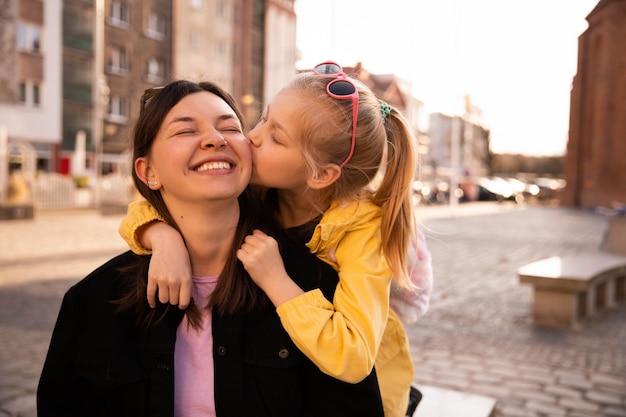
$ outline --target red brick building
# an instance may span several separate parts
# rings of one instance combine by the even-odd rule
[[[608,206],[614,200],[626,203],[626,0],[601,0],[587,17],[589,28],[579,37],[578,69],[573,81],[571,97],[569,136],[564,165],[564,173],[567,184],[561,199],[562,205],[583,207]]]

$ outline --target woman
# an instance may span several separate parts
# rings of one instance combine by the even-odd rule
[[[331,300],[338,280],[334,270],[276,231],[248,183],[251,170],[250,148],[243,134],[242,119],[231,97],[213,84],[178,81],[143,96],[142,111],[134,131],[135,186],[166,221],[181,233],[188,249],[192,267],[194,303],[187,311],[164,305],[152,310],[145,299],[149,257],[127,252],[107,262],[69,290],[63,300],[38,388],[38,416],[290,416],[383,416],[383,411],[375,371],[358,384],[348,384],[323,374],[290,340],[266,295],[252,282],[235,255],[245,236],[260,228],[278,239],[286,269],[298,278],[298,285],[307,289],[319,288]]]

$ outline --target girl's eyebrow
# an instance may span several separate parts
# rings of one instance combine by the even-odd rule
[[[283,132],[286,137],[290,140],[291,140],[290,136],[287,131],[280,123],[275,120],[272,120],[271,125],[273,127]],[[266,119],[269,115],[269,104],[267,105],[266,114]]]

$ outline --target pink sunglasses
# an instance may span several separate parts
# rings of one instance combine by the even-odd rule
[[[346,165],[353,155],[355,147],[359,97],[356,86],[348,79],[341,66],[336,63],[331,61],[327,61],[317,65],[313,69],[314,73],[318,75],[334,75],[335,79],[331,80],[326,87],[327,94],[331,97],[337,99],[351,99],[353,104],[352,121],[352,134],[350,151],[348,155],[339,166],[342,167]]]

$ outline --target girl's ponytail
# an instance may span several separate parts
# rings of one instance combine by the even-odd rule
[[[383,177],[372,198],[375,203],[381,206],[383,210],[381,228],[383,251],[388,260],[393,273],[394,280],[400,287],[412,289],[413,285],[407,273],[407,252],[410,240],[415,228],[414,219],[414,211],[411,190],[411,186],[417,167],[416,140],[404,117],[396,109],[381,101],[381,112],[387,136],[387,153],[383,168]]]

